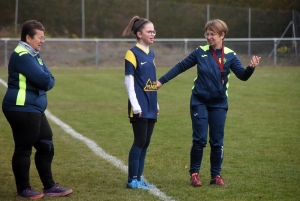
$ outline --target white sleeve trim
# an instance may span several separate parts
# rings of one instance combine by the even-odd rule
[[[137,99],[134,86],[134,77],[131,75],[125,75],[125,84],[127,92],[131,105],[133,109],[133,113],[136,114],[141,113],[142,111]]]

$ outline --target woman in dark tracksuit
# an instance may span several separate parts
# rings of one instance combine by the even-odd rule
[[[47,106],[46,92],[53,88],[55,80],[46,65],[43,61],[39,54],[40,49],[44,42],[45,38],[44,33],[45,29],[41,23],[34,20],[26,21],[22,26],[21,40],[11,55],[8,68],[8,87],[2,103],[2,109],[4,114],[12,129],[15,146],[14,153],[12,159],[12,167],[15,178],[18,198],[38,199],[44,196],[63,196],[72,193],[72,189],[66,189],[54,182],[52,175],[51,166],[54,153],[54,148],[52,138],[52,131],[46,117],[44,112]],[[44,187],[43,193],[39,193],[31,188],[29,179],[30,165],[30,157],[32,153],[32,147],[36,148],[35,159],[35,164]]]
[[[208,45],[199,47],[183,60],[176,65],[171,69],[157,81],[157,87],[159,88],[165,83],[169,81],[181,73],[196,65],[197,65],[197,78],[195,79],[190,102],[190,113],[192,122],[193,138],[190,156],[190,184],[195,187],[202,186],[199,175],[203,154],[203,149],[206,147],[208,130],[209,130],[209,141],[211,149],[210,158],[211,170],[211,177],[210,184],[226,186],[220,174],[223,158],[223,145],[225,121],[228,108],[227,95],[227,90],[229,85],[228,80],[231,71],[241,80],[246,81],[252,74],[255,68],[259,63],[260,57],[252,56],[250,65],[245,69],[234,51],[224,46],[223,41],[228,31],[227,25],[222,20],[216,19],[207,22],[205,28],[205,35]]]
[[[154,29],[154,25],[148,20],[135,16],[130,21],[127,27],[123,32],[123,36],[128,36],[132,31],[137,39],[137,44],[125,53],[125,84],[128,95],[128,115],[133,129],[134,137],[134,141],[129,153],[128,162],[128,179],[126,183],[126,187],[132,189],[142,189],[147,190],[150,188],[155,188],[155,186],[146,183],[142,176],[144,169],[145,159],[148,146],[149,146],[155,123],[157,120],[157,115],[159,111],[157,100],[156,71],[154,53],[149,47],[153,42],[156,32]]]

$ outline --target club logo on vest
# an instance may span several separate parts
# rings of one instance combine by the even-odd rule
[[[224,60],[224,65],[227,59],[225,57]],[[221,63],[221,58],[219,58],[219,63]]]
[[[144,88],[144,91],[157,91],[157,86],[156,81],[151,81],[150,78],[149,78]]]

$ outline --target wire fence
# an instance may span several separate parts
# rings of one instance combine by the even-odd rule
[[[164,67],[173,66],[198,46],[206,44],[206,40],[203,36],[206,20],[217,18],[224,20],[230,29],[225,40],[225,45],[235,51],[245,65],[248,65],[251,55],[259,55],[263,58],[261,62],[262,66],[300,66],[299,60],[300,14],[294,10],[288,11],[233,7],[195,3],[183,3],[166,0],[66,0],[21,0],[0,3],[0,54],[0,67],[6,68],[11,53],[18,43],[19,38],[1,38],[8,37],[8,33],[12,33],[12,29],[16,30],[14,37],[19,37],[22,23],[30,19],[35,19],[42,22],[46,29],[47,40],[41,49],[41,55],[49,67],[123,67],[125,52],[137,42],[134,38],[120,39],[122,32],[133,15],[149,18],[154,24],[157,33],[154,44],[150,46],[154,50],[156,57],[156,65]]]
[[[49,38],[43,45],[40,53],[47,66],[51,68],[56,67],[62,68],[67,67],[92,67],[99,68],[124,67],[124,59],[126,51],[136,44],[136,39],[105,39],[101,38],[93,39],[83,39]],[[262,57],[260,64],[262,66],[300,66],[300,49],[298,45],[300,38],[225,38],[225,45],[236,52],[242,62],[245,66],[249,65],[251,55],[258,55]],[[172,67],[200,45],[207,45],[206,39],[155,39],[154,43],[149,47],[155,51],[155,59],[157,67]],[[0,38],[0,67],[7,68],[10,55],[19,42],[18,38]]]
[[[287,11],[223,6],[197,3],[190,3],[176,2],[168,0],[65,0],[24,0],[20,1],[16,0],[12,0],[4,3],[0,3],[0,37],[6,37],[5,32],[6,27],[14,28],[15,36],[13,36],[18,38],[22,23],[30,19],[35,19],[42,22],[46,29],[47,37],[60,38],[119,38],[130,19],[135,15],[142,17],[148,17],[154,24],[158,34],[157,37],[166,38],[197,38],[201,37],[204,31],[204,26],[207,20],[217,18],[224,20],[228,24],[229,30],[227,37],[232,38],[268,38],[273,37],[277,38],[282,36],[287,37],[300,37],[300,13],[294,10]]]

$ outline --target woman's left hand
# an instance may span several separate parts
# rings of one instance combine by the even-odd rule
[[[258,64],[259,66],[259,62],[261,58],[262,57],[255,56],[256,55],[252,56],[252,58],[250,62],[250,67],[253,68],[255,68]]]

